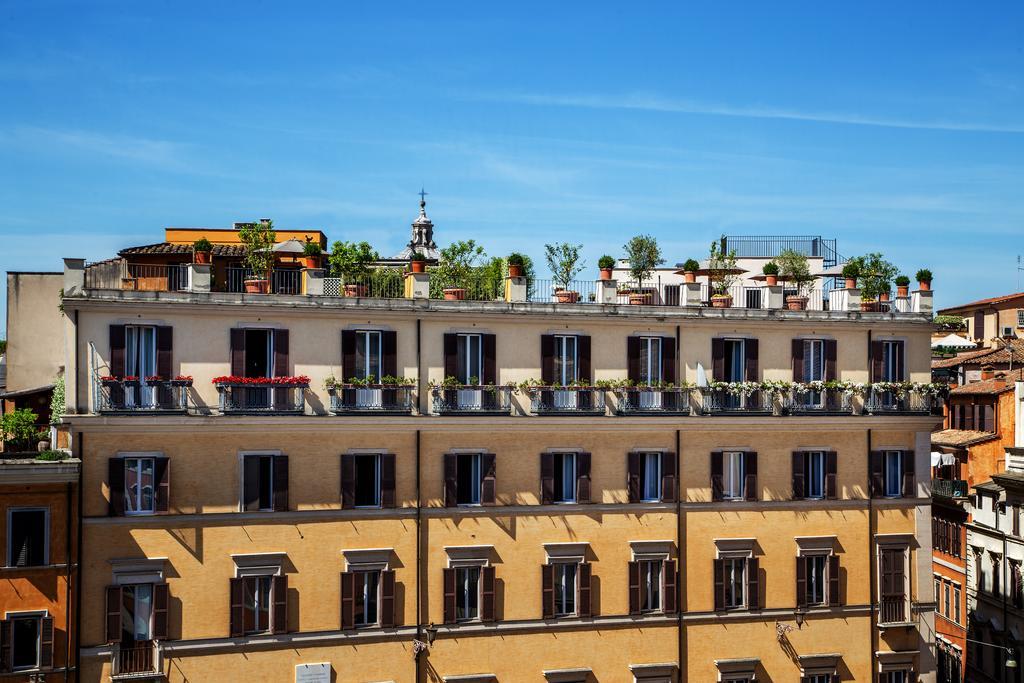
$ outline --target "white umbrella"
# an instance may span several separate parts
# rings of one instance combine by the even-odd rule
[[[951,334],[932,342],[931,348],[942,347],[965,348],[977,348],[975,343],[956,334]]]
[[[277,253],[294,254],[300,254],[304,252],[305,243],[295,238],[292,238],[280,243],[274,245],[272,251]]]

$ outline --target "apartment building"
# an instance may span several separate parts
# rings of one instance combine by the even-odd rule
[[[988,298],[940,310],[938,314],[963,317],[966,327],[966,337],[987,348],[991,348],[1000,346],[994,340],[1016,339],[1024,330],[1024,292]]]
[[[210,290],[209,265],[188,264],[187,291],[139,291],[90,278],[82,260],[66,260],[67,420],[83,464],[82,679],[376,681],[713,681],[796,680],[809,682],[934,680],[929,439],[940,399],[929,390],[930,292],[916,293],[908,312],[861,313],[850,291],[851,309],[783,311],[780,293],[766,287],[764,300],[779,307],[708,309],[685,290],[674,305],[617,305],[615,281],[598,281],[596,303],[530,303],[523,278],[510,278],[504,300],[448,301],[429,299],[429,273],[409,273],[404,298],[323,296],[323,272],[303,268],[301,294],[258,295]]]

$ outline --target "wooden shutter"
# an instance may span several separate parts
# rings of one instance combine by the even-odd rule
[[[712,451],[710,457],[710,475],[713,501],[720,501],[724,499],[723,462],[723,451]]]
[[[341,330],[341,378],[342,382],[347,382],[355,377],[356,335],[356,330]]]
[[[443,571],[443,615],[444,623],[448,624],[452,624],[456,623],[456,570],[453,568],[445,568]]]
[[[636,336],[627,337],[627,379],[632,382],[636,383],[640,382],[641,376],[640,358],[641,352],[641,338]]]
[[[153,585],[153,600],[152,633],[151,635],[154,640],[166,640],[168,637],[168,620],[169,592],[167,583],[158,583]]]
[[[42,669],[49,669],[53,667],[54,644],[54,621],[53,617],[42,617],[40,621],[39,648],[39,667]]]
[[[154,457],[154,477],[157,484],[154,497],[154,512],[169,512],[170,472],[169,457]]]
[[[916,496],[915,485],[915,453],[912,451],[902,451],[902,497],[912,498]]]
[[[794,338],[791,343],[792,349],[792,370],[794,382],[802,382],[805,380],[804,369],[804,340],[800,338]]]
[[[355,584],[356,572],[341,572],[341,630],[347,630],[355,627],[355,613],[354,608]]]
[[[541,453],[540,460],[540,472],[541,504],[552,504],[554,500],[554,453]]]
[[[396,456],[392,453],[384,453],[379,455],[380,461],[380,504],[382,508],[392,508],[396,507]]]
[[[108,459],[109,512],[109,516],[123,516],[125,513],[125,484],[124,459],[115,457]]]
[[[341,492],[342,508],[347,509],[354,508],[356,499],[355,485],[355,469],[356,455],[351,453],[341,454]]]
[[[824,381],[834,381],[838,379],[837,370],[837,341],[833,339],[827,339],[823,341],[824,355]]]
[[[746,381],[756,382],[759,378],[759,370],[758,366],[759,352],[759,345],[757,339],[744,339],[745,361],[745,377]]]
[[[744,496],[746,501],[755,501],[759,499],[759,495],[757,473],[757,453],[752,451],[744,454],[744,468],[745,472],[744,483]]]
[[[169,326],[157,326],[155,330],[156,354],[156,375],[165,380],[173,379],[174,375],[172,367],[173,347],[173,328]],[[157,388],[156,394],[157,404],[163,407],[173,407],[173,395],[168,385],[162,385]]]
[[[578,587],[577,598],[577,612],[579,617],[590,617],[593,615],[592,596],[592,569],[590,563],[583,562],[578,565],[577,574],[577,583]]]
[[[839,558],[836,554],[828,557],[827,567],[828,577],[828,605],[837,606],[841,604],[840,593],[840,569]]]
[[[12,648],[13,630],[11,622],[7,620],[0,620],[0,673],[5,673],[10,671],[12,667]]]
[[[451,453],[445,453],[443,465],[444,473],[444,494],[446,507],[457,507],[457,454]]]
[[[759,580],[759,559],[750,557],[747,561],[747,608],[753,610],[759,609],[760,605]]]
[[[974,311],[973,320],[973,336],[975,341],[984,341],[985,337],[985,314],[983,310]]]
[[[289,331],[285,329],[273,330],[273,376],[278,377],[286,377],[290,375],[289,364]],[[301,389],[291,389],[279,388],[274,390],[274,409],[290,409],[295,402],[289,402],[290,391],[301,391]]]
[[[541,335],[541,378],[543,383],[550,384],[555,380],[554,366],[555,340],[555,335]]]
[[[554,566],[550,564],[545,564],[541,566],[542,610],[542,618],[553,618],[555,610],[554,585]]]
[[[274,511],[288,511],[289,507],[289,490],[288,455],[275,455],[272,462],[273,470],[272,480],[273,488],[273,507]]]
[[[895,346],[897,355],[896,362],[896,381],[906,381],[905,362],[905,341],[896,341]]]
[[[725,595],[724,560],[716,558],[713,562],[713,580],[714,584],[713,588],[714,600],[714,608],[716,611],[725,609]]]
[[[126,361],[125,353],[126,339],[126,330],[124,325],[109,325],[109,341],[110,351],[109,368],[111,376],[120,377],[125,375]]]
[[[796,559],[796,605],[803,608],[807,603],[807,558],[799,555]]]
[[[630,503],[635,503],[640,501],[640,461],[642,454],[635,451],[630,451],[627,455],[627,485],[628,499]]]
[[[677,606],[677,586],[676,563],[674,560],[668,559],[663,561],[662,573],[663,587],[662,604],[664,614],[674,614],[678,611]]]
[[[496,456],[492,453],[483,453],[481,457],[481,505],[494,505],[496,501]]]
[[[792,496],[794,500],[803,499],[806,495],[805,468],[805,453],[802,451],[794,451],[792,454]]]
[[[396,623],[395,575],[395,570],[382,570],[380,573],[380,582],[381,600],[379,614],[380,626],[386,628],[393,628]]]
[[[245,375],[245,329],[241,328],[234,328],[230,330],[230,375],[240,377]]]
[[[582,382],[588,385],[592,383],[591,353],[591,337],[587,335],[579,335],[576,337],[577,349],[577,379]]]
[[[592,496],[591,465],[591,453],[587,452],[579,452],[576,456],[577,477],[576,486],[576,499],[577,503],[590,503]]]
[[[481,339],[483,362],[483,377],[480,379],[482,384],[492,385],[497,383],[496,354],[496,334],[482,334]]]
[[[825,451],[825,458],[826,463],[825,472],[825,495],[827,499],[835,499],[838,497],[837,476],[837,453],[834,451]]]
[[[458,335],[453,333],[446,333],[443,340],[444,370],[445,377],[458,377]]]
[[[486,622],[492,622],[496,620],[495,611],[495,566],[485,566],[481,568],[481,621]]]
[[[882,381],[883,377],[883,367],[884,345],[882,341],[871,341],[869,348],[869,354],[871,373],[871,382],[877,382]]]
[[[116,585],[111,585],[106,588],[105,616],[105,634],[107,643],[121,642],[122,634],[122,624],[121,620],[122,608],[122,590],[120,586]]]
[[[661,345],[662,381],[668,382],[673,384],[677,383],[676,344],[676,339],[669,337],[665,337],[661,339]]]
[[[725,340],[721,338],[712,338],[712,379],[718,381],[724,381],[725,375]]]
[[[661,465],[661,502],[675,502],[677,497],[676,454],[673,452],[663,452],[660,459]]]
[[[288,577],[285,575],[273,576],[272,583],[272,633],[279,634],[288,632],[288,603],[287,599],[288,587]]]
[[[397,357],[397,333],[394,331],[381,331],[381,343],[382,349],[381,370],[382,376],[391,376],[393,377],[398,375]],[[381,377],[376,379],[380,381]]]
[[[883,465],[884,459],[884,455],[882,451],[871,451],[869,455],[869,481],[871,497],[881,497],[884,492]]]
[[[229,579],[230,610],[229,625],[230,637],[239,637],[244,635],[245,631],[245,578],[238,577]]]
[[[636,561],[630,561],[628,564],[628,591],[629,614],[634,615],[640,614],[641,581],[640,576],[640,563]]]

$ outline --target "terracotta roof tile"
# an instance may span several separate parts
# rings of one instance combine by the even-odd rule
[[[931,445],[955,447],[961,447],[970,445],[999,437],[995,433],[971,430],[965,430],[947,429],[931,433]]]
[[[980,300],[940,310],[936,313],[943,316],[952,312],[961,311],[967,309],[974,308],[1003,303],[1019,298],[1024,299],[1024,292],[1017,293],[999,296]]]
[[[961,365],[1000,364],[1009,363],[1011,350],[1012,349],[1014,363],[1024,363],[1024,340],[1014,339],[1009,342],[1009,347],[989,348],[959,354],[952,358],[933,361],[931,367],[935,369],[956,367]]]
[[[1024,372],[1019,369],[1004,374],[1003,378],[997,378],[973,382],[954,388],[949,391],[950,395],[993,395],[1014,390],[1014,382],[1024,380]]]
[[[126,248],[119,252],[119,256],[164,254],[192,254],[192,245],[163,242],[154,244]],[[244,257],[245,249],[244,245],[226,244],[213,244],[212,254],[216,256]]]

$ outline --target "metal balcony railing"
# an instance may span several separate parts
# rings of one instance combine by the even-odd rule
[[[932,491],[933,495],[948,498],[966,498],[968,490],[967,481],[962,479],[945,479],[933,478],[931,481]]]
[[[331,412],[337,415],[356,414],[374,414],[389,415],[410,414],[415,403],[414,394],[415,387],[411,385],[361,385],[343,384],[329,388]]]
[[[492,385],[459,385],[452,387],[437,387],[432,390],[433,412],[440,415],[450,415],[454,414],[469,415],[484,415],[509,414],[511,410],[511,395],[513,388],[508,386]]]
[[[737,414],[768,413],[772,412],[772,395],[766,392],[758,391],[749,394],[739,393],[731,393],[728,389],[703,388],[700,390],[703,411],[708,414],[720,415]]]
[[[125,263],[122,284],[122,289],[142,291],[186,291],[188,287],[188,266],[184,264],[165,265]]]
[[[270,294],[298,295],[302,293],[301,276],[301,270],[295,269],[272,269],[270,280]],[[255,279],[252,269],[244,267],[227,267],[226,272],[227,278],[226,291],[236,293],[245,292],[245,280]]]
[[[134,643],[114,644],[111,662],[111,680],[147,679],[162,674],[161,652],[158,641],[139,641]]]
[[[216,387],[219,393],[219,409],[222,414],[274,414],[293,413],[302,414],[305,410],[305,391],[308,387],[308,383],[278,384],[217,383]]]
[[[134,413],[147,414],[155,412],[186,412],[188,408],[188,387],[192,386],[191,380],[145,380],[135,381],[113,380],[100,380],[96,395],[98,400],[97,410],[101,413]]]
[[[941,407],[941,399],[924,393],[912,391],[901,392],[872,389],[865,400],[865,411],[870,414],[927,414]]]
[[[905,596],[883,596],[880,601],[879,608],[879,624],[899,624],[907,622],[907,606]]]
[[[594,387],[568,387],[564,388],[550,387],[536,387],[529,390],[532,413],[539,415],[605,415],[605,390]]]
[[[678,388],[626,388],[616,390],[616,413],[622,415],[688,415],[691,411],[691,390]]]
[[[789,411],[794,414],[823,414],[840,415],[853,413],[853,395],[838,389],[825,389],[820,391],[793,392],[786,400]]]

